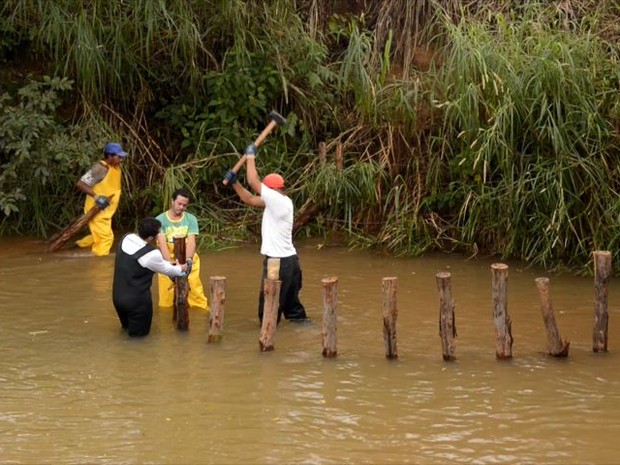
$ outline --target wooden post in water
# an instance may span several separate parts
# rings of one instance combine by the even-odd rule
[[[173,320],[174,322],[176,319],[176,328],[184,331],[189,329],[189,316],[187,299],[189,291],[188,276],[183,277],[176,277],[174,281],[174,297]],[[184,264],[186,261],[186,237],[173,237],[173,243],[174,247],[173,252],[175,258],[179,264]]]
[[[451,289],[451,273],[447,272],[440,272],[436,274],[436,281],[439,294],[439,333],[442,343],[443,361],[450,361],[455,360],[455,339],[457,335],[455,321],[454,307],[455,307]]]
[[[396,325],[398,313],[397,306],[397,277],[385,277],[382,279],[383,299],[383,328],[385,348],[386,358],[390,359],[394,359],[398,358],[397,344]]]
[[[594,306],[593,352],[607,352],[608,342],[608,288],[612,265],[612,256],[610,251],[597,251],[593,252],[594,258],[595,295]]]
[[[337,317],[336,313],[337,301],[337,289],[338,277],[322,278],[323,300],[323,310],[322,333],[323,350],[322,355],[327,358],[337,357]]]
[[[496,358],[501,359],[508,359],[512,358],[512,348],[513,340],[511,332],[511,320],[507,310],[507,289],[508,265],[500,263],[496,263],[491,266],[492,270],[492,299],[493,315],[496,334]]]
[[[552,302],[549,289],[549,279],[545,277],[540,277],[535,279],[539,294],[541,305],[541,311],[546,330],[547,339],[549,354],[555,357],[564,357],[568,356],[569,347],[570,343],[562,340],[556,322],[553,310]]]
[[[210,279],[210,285],[209,300],[211,308],[210,313],[209,326],[208,343],[220,342],[222,338],[222,332],[224,317],[224,307],[226,295],[226,278],[219,276],[212,276]]]
[[[264,301],[263,316],[259,341],[259,345],[261,352],[273,351],[279,306],[279,296],[281,285],[279,278],[279,273],[280,259],[274,258],[269,258],[267,262],[267,278],[263,281],[264,291]]]

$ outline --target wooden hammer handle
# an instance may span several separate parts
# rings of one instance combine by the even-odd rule
[[[277,126],[277,122],[275,120],[271,120],[269,123],[257,138],[255,139],[254,144],[257,148],[264,140],[273,130]],[[237,162],[232,169],[233,173],[238,173],[238,172],[247,160],[247,156],[244,154]],[[224,186],[228,184],[228,180],[224,179],[223,182]]]
[[[247,156],[244,154],[237,162],[234,166],[231,171],[235,172],[233,173],[238,173],[238,172],[247,160]],[[226,185],[228,182],[227,180],[223,180],[224,184]]]
[[[277,122],[275,120],[271,120],[269,123],[261,133],[256,139],[253,144],[257,147],[258,147],[277,125]]]

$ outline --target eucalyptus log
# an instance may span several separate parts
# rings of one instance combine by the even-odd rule
[[[61,249],[72,237],[83,229],[101,210],[96,204],[88,211],[84,213],[80,216],[71,224],[53,236],[48,240],[48,244],[46,248],[46,252],[55,252]],[[111,199],[115,195],[113,194],[107,198]]]
[[[397,306],[397,277],[385,277],[382,279],[383,299],[383,329],[385,348],[386,358],[390,359],[394,359],[398,358],[397,342],[396,325],[398,313]]]
[[[542,317],[545,325],[549,354],[556,357],[564,357],[568,356],[569,347],[570,343],[562,340],[557,325],[554,314],[552,302],[550,295],[549,284],[549,279],[545,277],[540,277],[535,279],[539,294],[541,306]]]
[[[268,258],[267,261],[267,279],[272,280],[278,280],[279,278],[280,264],[280,258]]]
[[[508,265],[500,263],[496,263],[491,266],[492,270],[492,299],[493,315],[496,334],[496,358],[501,359],[507,359],[512,358],[512,348],[513,340],[511,332],[511,320],[507,310],[507,289]]]
[[[210,284],[209,301],[211,305],[209,324],[209,328],[208,343],[220,342],[222,339],[224,315],[224,310],[226,294],[226,278],[219,276],[212,276],[210,279]]]
[[[176,327],[180,330],[188,330],[189,326],[189,312],[187,299],[188,297],[189,289],[188,276],[176,277],[174,281],[174,298],[173,321],[176,320]],[[174,256],[179,264],[186,264],[186,237],[173,237],[174,249]]]
[[[607,352],[608,344],[608,288],[612,265],[612,256],[610,251],[594,251],[594,258],[595,291],[594,306],[593,352]]]
[[[264,279],[263,285],[264,287],[264,301],[263,316],[259,341],[259,345],[261,352],[274,351],[274,346],[275,334],[276,330],[279,304],[279,296],[281,285],[281,280]]]
[[[322,278],[323,302],[322,339],[323,345],[322,355],[327,358],[337,357],[337,315],[336,311],[337,305],[337,291],[338,277]]]
[[[451,273],[447,272],[440,272],[436,274],[436,281],[439,294],[439,333],[442,343],[442,350],[443,360],[448,361],[455,360],[455,339],[457,335],[455,321],[455,315],[454,311],[455,305],[452,297],[451,282]]]

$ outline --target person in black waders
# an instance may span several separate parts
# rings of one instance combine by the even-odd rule
[[[138,234],[132,233],[125,235],[117,246],[114,271],[113,290],[113,302],[122,327],[130,337],[141,337],[149,334],[151,326],[153,312],[151,292],[152,280],[154,273],[162,273],[171,277],[184,276],[188,273],[187,265],[172,264],[163,258],[160,250],[149,243],[155,240],[161,231],[161,224],[156,218],[146,217],[139,222]]]

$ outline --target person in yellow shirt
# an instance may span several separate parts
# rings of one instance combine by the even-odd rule
[[[158,237],[158,245],[164,258],[174,262],[174,237],[186,237],[186,261],[191,269],[188,278],[189,289],[188,300],[188,306],[208,310],[209,308],[200,277],[200,259],[196,251],[196,238],[199,232],[197,218],[186,210],[191,200],[191,194],[185,189],[176,189],[172,195],[172,201],[170,209],[156,217],[162,224],[161,232]],[[166,275],[158,274],[159,307],[173,307],[174,297],[174,285]]]
[[[91,247],[93,256],[104,256],[109,255],[114,239],[114,234],[112,228],[112,218],[117,209],[121,195],[121,163],[128,154],[123,149],[121,143],[111,142],[104,145],[104,158],[92,166],[80,179],[75,186],[87,195],[84,205],[84,212],[87,212],[96,205],[102,210],[88,223],[90,234],[75,242],[80,247]]]

